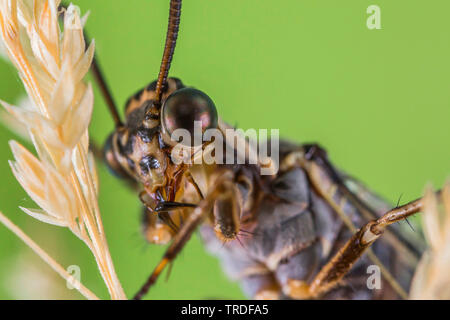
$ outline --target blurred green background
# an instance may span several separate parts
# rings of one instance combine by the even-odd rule
[[[181,30],[171,74],[208,93],[215,102],[223,119],[244,128],[279,128],[281,136],[300,142],[319,142],[327,149],[333,162],[362,181],[394,203],[401,194],[404,202],[420,196],[428,182],[440,188],[450,173],[450,30],[449,1],[376,0],[310,1],[235,0],[221,1],[188,0],[184,2]],[[89,34],[96,40],[98,55],[117,102],[121,107],[130,95],[156,78],[163,49],[169,1],[157,0],[110,1],[102,0],[81,0],[73,2],[81,7],[82,12],[91,11],[87,26]],[[100,202],[105,228],[116,269],[128,296],[132,296],[161,257],[164,248],[146,245],[139,232],[140,203],[137,197],[99,165],[101,188]],[[14,179],[7,162],[12,157],[7,142],[16,136],[6,129],[0,127],[0,209],[54,256],[63,266],[80,265],[82,282],[102,298],[109,297],[89,250],[67,230],[41,224],[21,213],[17,206],[34,207],[32,203]],[[59,278],[10,232],[0,225],[0,298],[82,298],[76,292],[65,289],[65,282]],[[244,298],[238,285],[227,280],[216,260],[205,252],[196,235],[176,261],[168,282],[163,276],[147,297],[154,299]],[[0,61],[0,98],[11,103],[17,102],[23,90],[16,72],[8,63]],[[97,90],[95,110],[90,132],[95,141],[102,143],[114,127]],[[368,30],[366,8],[373,3],[381,7],[381,30]]]

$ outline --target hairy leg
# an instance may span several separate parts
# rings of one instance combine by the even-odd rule
[[[233,171],[226,171],[215,178],[214,189],[208,193],[204,199],[195,207],[191,213],[187,215],[186,219],[182,224],[162,258],[145,283],[134,297],[134,299],[142,299],[144,295],[148,292],[151,287],[157,280],[162,271],[174,260],[181,251],[196,229],[212,211],[217,199],[221,199],[221,195],[226,194],[229,190],[229,183],[233,180],[234,176]]]
[[[338,285],[343,278],[357,261],[384,232],[388,226],[394,223],[405,219],[416,213],[421,211],[423,207],[423,199],[421,198],[400,207],[392,209],[380,218],[369,222],[356,232],[347,242],[335,255],[320,271],[309,284],[298,280],[290,280],[288,283],[288,292],[291,297],[300,299],[313,298],[317,298],[326,293]]]

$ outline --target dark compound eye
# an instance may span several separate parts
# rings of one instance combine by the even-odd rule
[[[190,135],[191,146],[195,145],[194,144],[195,121],[203,134],[208,129],[213,128],[217,128],[218,122],[217,110],[212,100],[204,92],[191,88],[183,88],[172,93],[165,101],[162,110],[162,123],[164,131],[170,136],[178,129],[185,129]]]

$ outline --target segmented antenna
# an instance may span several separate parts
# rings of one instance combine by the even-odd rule
[[[159,109],[164,86],[168,85],[167,84],[167,79],[175,48],[178,35],[180,21],[182,0],[170,0],[170,10],[168,26],[164,51],[159,74],[157,81],[156,88],[156,96],[154,104]]]

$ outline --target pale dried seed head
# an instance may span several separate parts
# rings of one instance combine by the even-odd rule
[[[12,114],[1,108],[0,109],[0,121],[1,125],[2,125],[21,138],[26,141],[30,141],[30,139],[27,128],[23,123],[23,122],[18,120],[17,117],[12,115]],[[30,105],[31,103],[28,97],[25,95],[18,99],[17,105],[20,109],[31,110]],[[8,105],[4,102],[3,103],[4,105]],[[0,40],[0,44],[2,43]]]
[[[449,273],[450,267],[450,181],[444,187],[440,196],[435,195],[431,188],[427,188],[424,198],[425,199],[424,208],[423,225],[424,231],[429,247],[423,256],[418,266],[413,279],[410,294],[411,299],[450,299],[450,277]]]
[[[124,299],[125,295],[115,272],[109,252],[97,202],[98,182],[94,162],[88,150],[89,141],[88,128],[92,113],[94,97],[92,87],[84,83],[83,79],[90,67],[94,54],[94,41],[86,50],[83,32],[83,27],[87,16],[81,18],[78,7],[70,5],[65,12],[62,32],[58,22],[58,7],[61,1],[49,0],[0,0],[0,32],[9,58],[17,68],[31,102],[29,110],[0,102],[8,112],[25,126],[38,154],[37,158],[17,142],[10,143],[15,160],[10,163],[14,174],[21,185],[41,209],[20,208],[26,213],[43,222],[59,226],[67,227],[89,247],[94,255],[104,280],[113,299]]]

